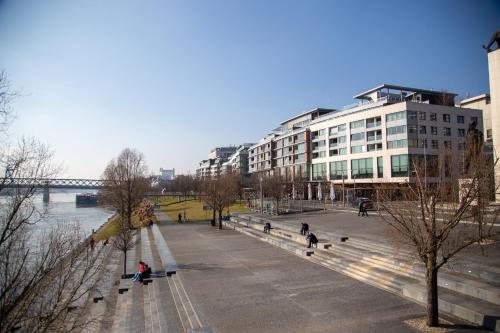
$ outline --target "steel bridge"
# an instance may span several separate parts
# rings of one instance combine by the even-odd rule
[[[47,188],[84,189],[101,189],[104,185],[105,181],[96,179],[72,179],[68,178],[54,179],[43,179],[21,178],[14,178],[9,180],[8,184],[5,186],[10,188],[21,187],[31,187],[42,188],[49,189]]]

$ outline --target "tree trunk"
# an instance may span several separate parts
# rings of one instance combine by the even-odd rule
[[[437,281],[438,275],[438,270],[436,267],[436,254],[430,254],[427,260],[426,267],[426,273],[427,295],[427,325],[431,327],[437,326],[439,325],[438,306],[438,285]]]
[[[222,229],[222,209],[219,209],[219,220],[218,229]]]
[[[125,278],[127,273],[126,274],[127,264],[127,251],[125,251],[127,250],[123,251],[124,255],[123,273],[123,278]]]
[[[216,215],[216,211],[214,207],[213,212],[213,217],[211,223],[212,226],[215,226]]]

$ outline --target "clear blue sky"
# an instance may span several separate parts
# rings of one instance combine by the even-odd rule
[[[253,1],[139,1],[65,0],[55,1],[0,0],[0,68],[6,70],[14,87],[24,94],[14,105],[18,117],[11,129],[14,135],[34,136],[54,147],[58,161],[64,161],[66,177],[99,177],[107,163],[125,147],[133,147],[143,152],[152,171],[174,167],[180,172],[194,171],[198,163],[214,146],[256,141],[286,118],[316,107],[339,107],[353,102],[352,96],[377,84],[388,83],[451,91],[464,95],[488,92],[487,54],[481,47],[500,26],[500,1],[473,0],[465,1]]]

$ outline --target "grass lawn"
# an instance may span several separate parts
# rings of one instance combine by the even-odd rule
[[[212,219],[212,211],[204,211],[203,207],[205,203],[201,200],[189,198],[187,200],[179,202],[177,201],[177,197],[168,197],[159,202],[161,211],[168,215],[173,221],[177,221],[179,212],[183,216],[185,209],[186,211],[186,219],[189,221],[206,221]],[[246,212],[251,211],[246,206],[244,202],[237,202],[229,207],[229,213],[240,212]],[[225,215],[227,212],[227,209],[223,211]]]
[[[97,241],[107,239],[115,235],[118,231],[119,216],[116,214],[111,217],[109,221],[104,224],[101,228],[96,231],[94,238]],[[132,216],[132,225],[137,228],[141,228],[141,223],[135,213]],[[152,219],[154,223],[158,223],[158,221],[155,215]]]

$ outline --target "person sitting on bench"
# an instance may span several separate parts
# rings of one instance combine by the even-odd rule
[[[301,235],[306,235],[308,233],[309,229],[309,225],[306,223],[302,223],[302,226],[300,231]]]
[[[271,228],[271,224],[268,222],[267,222],[264,227],[264,233],[270,233]]]
[[[317,237],[312,233],[308,233],[306,239],[308,242],[308,248],[312,248],[310,247],[313,246],[317,247],[318,241]]]
[[[142,281],[144,279],[150,278],[152,272],[151,267],[146,264],[145,263],[145,268],[142,274],[141,275],[140,281]]]
[[[146,268],[146,264],[142,261],[139,261],[139,271],[133,276],[132,281],[137,281],[142,280],[142,275]]]

